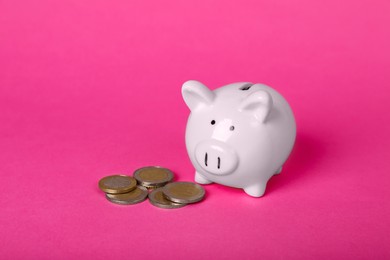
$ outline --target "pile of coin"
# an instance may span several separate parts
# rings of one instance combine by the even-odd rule
[[[157,207],[169,209],[178,208],[201,201],[205,195],[205,191],[202,186],[191,182],[172,182],[174,175],[170,170],[162,167],[154,166],[140,168],[134,172],[134,176],[120,175],[113,175],[102,178],[99,182],[99,188],[106,193],[106,198],[113,203],[125,205],[129,205],[139,203],[143,201],[148,197],[151,204]]]

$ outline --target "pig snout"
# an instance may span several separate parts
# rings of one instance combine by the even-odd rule
[[[220,141],[214,140],[208,140],[200,143],[196,146],[195,151],[195,156],[198,163],[206,172],[217,175],[226,175],[232,173],[237,168],[238,164],[238,158],[234,150],[228,145]]]

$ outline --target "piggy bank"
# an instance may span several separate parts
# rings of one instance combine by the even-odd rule
[[[212,91],[198,81],[191,80],[184,83],[182,87],[182,93],[184,100],[191,112],[187,123],[185,139],[189,157],[195,169],[195,182],[202,184],[216,183],[232,187],[241,188],[249,195],[255,197],[260,197],[264,194],[267,182],[272,176],[281,172],[283,166],[293,147],[296,135],[296,125],[292,110],[286,100],[276,91],[270,87],[263,84],[235,83],[224,86]]]

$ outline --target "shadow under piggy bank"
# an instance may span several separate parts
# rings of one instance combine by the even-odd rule
[[[284,186],[294,186],[296,182],[301,182],[307,178],[312,178],[315,173],[315,169],[320,162],[326,152],[325,145],[321,142],[322,138],[316,138],[313,136],[308,135],[304,133],[298,133],[293,150],[285,164],[284,164],[282,172],[278,175],[273,176],[269,181],[265,192],[264,197],[274,192],[277,192],[285,188]]]

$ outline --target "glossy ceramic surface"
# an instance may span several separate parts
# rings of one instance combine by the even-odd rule
[[[263,84],[253,84],[245,82],[230,84],[212,91],[198,81],[191,80],[184,83],[182,90],[184,100],[191,110],[186,129],[186,145],[188,153],[195,170],[195,181],[202,184],[208,184],[213,182],[232,187],[242,188],[250,196],[259,197],[264,194],[267,182],[273,175],[281,172],[282,167],[293,147],[296,134],[296,125],[292,111],[288,103],[277,91]]]

